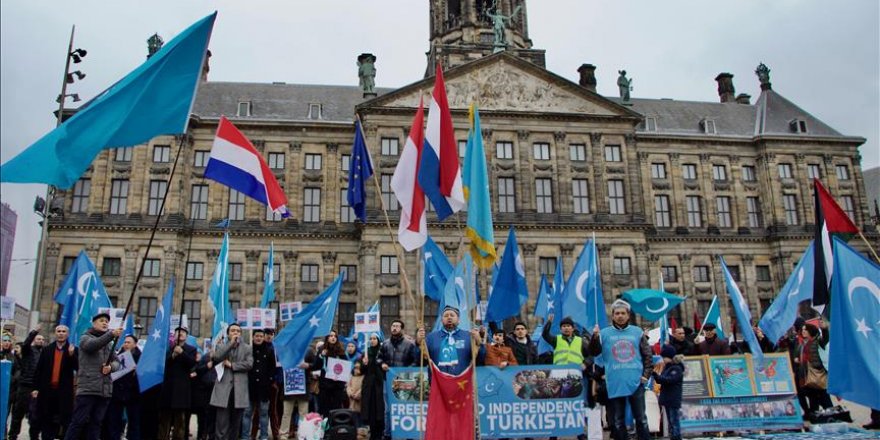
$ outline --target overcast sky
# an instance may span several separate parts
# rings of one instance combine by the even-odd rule
[[[377,54],[377,86],[399,87],[421,79],[425,70],[429,20],[427,0],[237,1],[58,1],[2,0],[0,6],[0,159],[3,163],[52,129],[71,26],[76,25],[75,46],[88,50],[88,57],[75,67],[88,75],[67,90],[89,99],[139,65],[146,55],[146,39],[156,31],[167,41],[190,24],[217,9],[219,13],[210,45],[212,52],[210,80],[351,85],[358,84],[356,56],[364,51]],[[598,93],[616,96],[617,69],[625,69],[634,80],[633,97],[718,101],[714,77],[721,72],[733,73],[736,91],[757,97],[761,89],[753,72],[760,61],[770,66],[773,89],[844,134],[868,138],[861,148],[864,169],[880,166],[880,1],[874,0],[825,1],[819,0],[659,1],[535,0],[528,1],[529,33],[536,48],[546,49],[547,69],[577,82],[577,67],[586,62],[597,65]],[[9,290],[25,307],[29,305],[39,228],[31,207],[35,195],[45,193],[45,186],[2,184],[0,198],[19,214]]]

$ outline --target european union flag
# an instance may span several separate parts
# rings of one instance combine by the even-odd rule
[[[684,301],[684,297],[679,296],[658,290],[648,289],[631,289],[623,293],[623,299],[630,303],[632,312],[638,314],[647,320],[653,322],[658,320],[670,310],[677,306]]]
[[[833,240],[833,255],[834,273],[831,286],[830,318],[835,327],[830,333],[828,373],[828,393],[871,408],[880,408],[880,369],[877,364],[880,359],[880,267],[852,248],[836,236]]]
[[[147,336],[147,340],[144,349],[137,366],[136,372],[139,383],[140,391],[143,392],[163,382],[166,356],[168,350],[171,319],[173,308],[174,278],[172,278],[162,302],[157,311],[155,318]]]
[[[598,264],[598,254],[596,250],[594,240],[589,240],[584,246],[564,288],[562,310],[565,316],[571,317],[574,322],[584,328],[590,330],[597,325],[603,328],[608,325],[600,286]]]
[[[264,278],[264,288],[260,307],[265,308],[269,307],[269,305],[275,298],[274,267],[274,243],[270,243],[269,256]]]
[[[469,312],[471,308],[471,296],[474,284],[472,283],[473,265],[472,260],[469,253],[466,253],[461,261],[456,265],[452,274],[448,279],[444,290],[444,294],[439,304],[438,317],[435,323],[434,330],[439,330],[442,326],[442,315],[445,307],[450,306],[459,310],[459,318],[460,316],[459,328],[465,330],[470,330],[472,325],[470,319]]]
[[[743,339],[748,343],[754,362],[759,366],[763,366],[763,353],[752,326],[752,318],[748,303],[736,284],[731,275],[723,258],[719,256],[727,288],[737,319],[738,326],[743,335]]]
[[[800,302],[811,300],[813,293],[814,261],[814,246],[812,240],[801,257],[799,262],[776,298],[763,315],[758,325],[770,341],[778,342],[792,326],[798,316]]]
[[[102,149],[142,144],[159,135],[185,133],[197,85],[200,78],[208,43],[216,16],[214,13],[198,21],[169,42],[137,68],[84,106],[73,116],[0,167],[0,182],[44,183],[67,189],[73,186]]]
[[[70,340],[74,345],[78,345],[79,339],[76,334],[79,317],[83,316],[90,327],[91,317],[96,314],[99,308],[108,308],[113,307],[95,266],[84,251],[81,251],[73,264],[54,298],[55,302],[63,306],[63,310],[59,321],[60,325],[65,325],[70,329],[71,335]]]
[[[488,301],[485,322],[498,322],[510,317],[519,315],[522,307],[528,298],[528,291],[523,262],[519,252],[515,232],[511,226],[500,267],[493,277],[493,284],[492,293]]]
[[[454,268],[445,254],[437,245],[429,235],[423,248],[424,288],[425,296],[439,302],[441,301],[447,280]]]
[[[350,160],[347,199],[349,205],[354,211],[356,216],[361,222],[366,223],[366,203],[367,195],[365,186],[367,181],[373,174],[372,160],[364,139],[360,122],[358,119],[355,123],[355,136]]]
[[[228,249],[228,233],[224,233],[224,236],[217,262],[209,290],[209,300],[214,312],[214,318],[212,328],[212,334],[215,339],[224,337],[227,326],[235,321],[229,301]]]
[[[278,360],[284,369],[297,368],[302,361],[311,342],[315,337],[328,335],[332,327],[335,316],[342,284],[342,276],[339,276],[318,296],[298,313],[294,317],[278,334],[274,341]]]

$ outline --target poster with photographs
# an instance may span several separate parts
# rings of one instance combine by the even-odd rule
[[[711,391],[705,358],[702,356],[692,356],[685,358],[683,362],[685,370],[682,387],[682,398],[700,398],[711,397]]]
[[[714,397],[726,397],[749,396],[754,395],[753,383],[750,364],[745,355],[736,355],[734,356],[714,356],[708,357],[709,372],[712,379],[712,389]]]
[[[756,391],[758,395],[766,395],[789,394],[796,393],[794,386],[794,378],[788,353],[768,353],[764,355],[764,360],[763,365],[759,365],[752,360],[753,375],[755,379]]]

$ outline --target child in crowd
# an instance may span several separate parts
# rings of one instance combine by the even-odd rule
[[[680,419],[680,413],[682,398],[682,387],[684,372],[683,355],[678,355],[673,347],[669,345],[664,345],[661,350],[662,363],[657,364],[652,375],[654,379],[661,387],[658,403],[662,406],[667,418],[670,440],[681,440]]]

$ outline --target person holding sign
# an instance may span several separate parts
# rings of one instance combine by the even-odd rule
[[[331,359],[345,359],[344,349],[342,344],[338,341],[337,331],[333,330],[325,337],[323,347],[311,365],[305,365],[311,371],[320,371],[319,383],[318,404],[319,413],[324,417],[329,417],[331,410],[346,408],[347,406],[346,383],[328,377],[328,361]]]
[[[645,386],[649,379],[653,368],[652,359],[652,351],[643,332],[639,327],[630,325],[630,304],[619,299],[612,303],[612,325],[602,329],[595,326],[589,345],[590,353],[594,356],[602,355],[605,363],[606,379],[609,402],[608,409],[611,413],[613,422],[612,436],[613,440],[628,440],[628,435],[625,421],[626,405],[628,401],[636,424],[638,440],[649,440],[650,436],[644,398]]]

